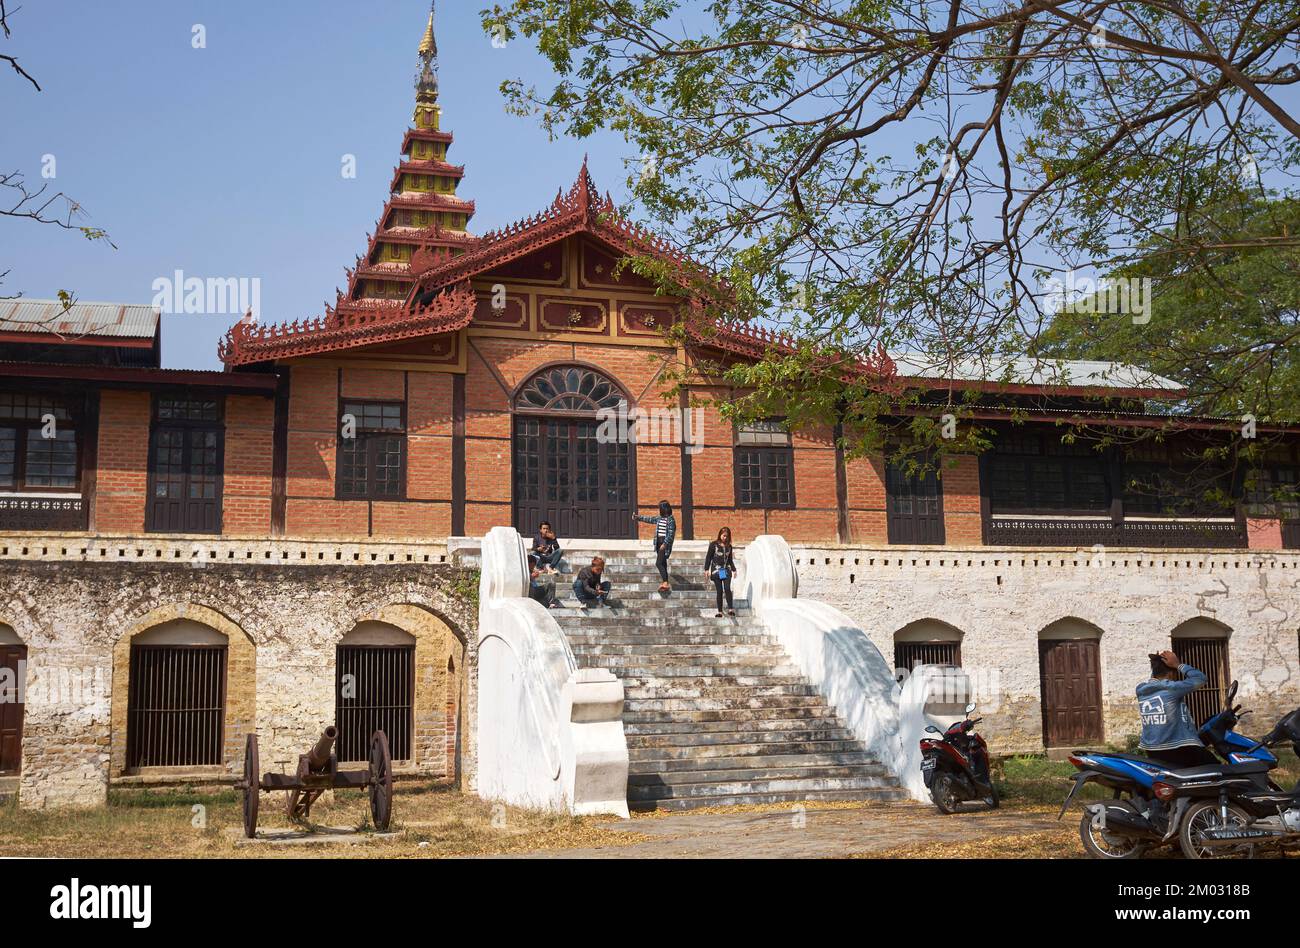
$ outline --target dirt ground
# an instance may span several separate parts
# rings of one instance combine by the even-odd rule
[[[831,804],[745,806],[677,813],[635,814],[631,820],[545,814],[489,803],[445,785],[398,785],[391,833],[377,835],[369,824],[368,799],[360,792],[337,792],[316,803],[310,828],[292,825],[285,814],[282,794],[262,794],[258,840],[246,841],[242,832],[240,798],[233,790],[216,793],[113,791],[107,807],[78,812],[33,812],[20,810],[13,799],[0,805],[0,856],[266,858],[420,858],[439,857],[642,858],[1084,858],[1077,831],[1081,811],[1076,805],[1059,822],[1056,818],[1073,766],[1041,757],[1021,757],[999,761],[998,776],[1005,804],[998,811],[970,805],[966,812],[944,817],[928,804]],[[1300,775],[1300,763],[1287,754],[1276,778],[1289,787]],[[1172,858],[1172,853],[1158,852],[1155,858]]]

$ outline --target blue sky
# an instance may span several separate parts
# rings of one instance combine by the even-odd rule
[[[0,78],[0,165],[40,184],[43,156],[55,156],[57,177],[49,183],[82,203],[92,225],[107,229],[118,249],[28,221],[0,220],[0,271],[10,270],[0,292],[44,299],[66,288],[85,301],[150,302],[153,281],[181,269],[187,276],[260,278],[262,319],[277,321],[316,316],[333,296],[379,215],[412,111],[416,50],[427,16],[428,0],[252,2],[248,0],[138,0],[124,4],[65,0],[25,0],[11,18],[12,38],[0,44],[42,83],[41,93],[8,72]],[[506,115],[498,85],[514,76],[543,82],[552,74],[525,40],[495,50],[479,25],[477,0],[443,0],[437,22],[444,127],[456,136],[449,159],[467,168],[459,193],[478,204],[470,229],[478,234],[538,211],[573,182],[586,151],[598,185],[621,199],[630,149],[614,136],[550,142],[533,120]],[[216,342],[231,321],[227,316],[170,315],[163,328],[165,366],[217,367]],[[191,47],[194,24],[206,27],[206,49]],[[341,175],[343,155],[356,155],[356,178]]]

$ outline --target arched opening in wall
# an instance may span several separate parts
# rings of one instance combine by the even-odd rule
[[[0,623],[0,776],[10,776],[18,773],[21,768],[24,712],[25,704],[25,680],[27,653],[26,648],[13,629],[6,624]]]
[[[894,633],[894,665],[896,673],[910,672],[919,664],[960,666],[962,631],[940,620],[926,618],[910,623]]]
[[[209,626],[187,619],[177,619],[154,626],[132,638],[130,645],[127,711],[126,767],[130,770],[152,767],[204,766],[222,764],[226,699],[227,636]]]
[[[1187,696],[1187,706],[1198,726],[1223,709],[1227,690],[1231,680],[1231,670],[1229,657],[1230,627],[1209,617],[1196,617],[1180,624],[1171,632],[1171,648],[1183,662],[1204,672],[1208,679],[1206,684]]]
[[[1100,653],[1101,629],[1080,619],[1071,617],[1055,621],[1039,632],[1040,669],[1044,746],[1049,747],[1099,744],[1104,738],[1101,692]]]
[[[636,538],[636,526],[632,519],[636,501],[635,452],[630,438],[603,429],[620,422],[632,400],[619,384],[594,367],[575,364],[557,364],[544,367],[525,380],[513,397],[513,499],[515,527],[525,536],[534,535],[541,520],[550,521],[560,538]]]
[[[383,730],[389,741],[393,761],[410,761],[413,756],[416,637],[396,626],[382,621],[363,621],[347,633],[338,645],[336,667],[336,725],[338,729],[337,755],[341,762],[368,761],[371,736],[377,730]]]

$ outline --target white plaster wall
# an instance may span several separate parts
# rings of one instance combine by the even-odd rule
[[[1118,744],[1137,731],[1132,691],[1149,672],[1147,653],[1169,647],[1171,631],[1187,620],[1205,616],[1230,627],[1229,653],[1232,675],[1242,681],[1241,699],[1264,720],[1300,705],[1300,554],[1291,552],[1121,551],[851,547],[837,548],[794,546],[800,596],[834,605],[856,621],[891,662],[894,632],[913,621],[936,618],[963,631],[962,664],[975,680],[977,698],[996,752],[1039,750],[1042,744],[1038,646],[1039,631],[1061,618],[1074,617],[1101,628],[1102,682],[1107,740]]]

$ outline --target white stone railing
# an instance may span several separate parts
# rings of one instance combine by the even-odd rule
[[[911,784],[901,770],[904,758],[900,742],[898,699],[899,690],[889,663],[860,627],[848,616],[824,602],[798,598],[798,574],[791,548],[781,536],[763,535],[748,544],[743,554],[745,593],[760,620],[791,657],[804,676],[834,708],[856,738],[913,792]]]
[[[547,609],[528,596],[529,576],[523,539],[512,527],[495,527],[483,538],[481,548],[478,657],[477,789],[480,797],[532,808],[578,814],[612,813],[627,818],[626,789],[629,757],[622,721],[624,694],[622,682],[606,669],[579,669],[562,629]]]

